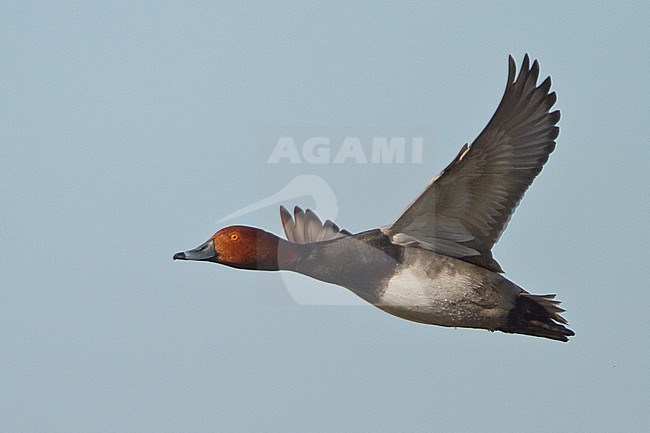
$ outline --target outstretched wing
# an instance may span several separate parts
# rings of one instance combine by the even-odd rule
[[[555,92],[549,93],[551,81],[549,76],[538,86],[539,65],[536,59],[530,67],[528,54],[515,81],[516,64],[510,55],[508,80],[504,95],[495,113],[485,128],[470,146],[465,145],[452,163],[433,179],[425,190],[396,221],[381,229],[397,244],[416,246],[461,259],[502,273],[501,266],[492,258],[491,249],[504,230],[515,208],[534,179],[540,172],[554,148],[559,129],[556,125],[560,118],[560,111],[549,112],[556,101]]]
[[[350,235],[352,234],[346,230],[341,230],[336,224],[329,220],[323,224],[316,214],[308,208],[305,212],[297,205],[294,209],[294,216],[293,218],[287,209],[281,206],[280,210],[283,227],[288,241],[295,243],[302,244],[326,241]]]

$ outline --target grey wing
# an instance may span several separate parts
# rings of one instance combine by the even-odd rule
[[[539,65],[536,59],[529,68],[529,58],[526,54],[518,76],[515,81],[516,64],[510,55],[508,80],[504,95],[493,117],[471,146],[464,145],[457,157],[436,177],[395,222],[381,229],[396,243],[416,246],[461,259],[500,272],[502,267],[492,258],[491,249],[505,229],[511,215],[535,177],[539,174],[554,148],[559,129],[556,125],[560,118],[560,111],[549,112],[556,101],[555,92],[548,93],[552,83],[549,76],[538,86]]]
[[[341,230],[336,224],[329,220],[323,224],[316,214],[308,208],[305,212],[297,205],[294,209],[294,216],[293,218],[287,209],[281,206],[280,210],[283,227],[288,241],[295,243],[302,244],[326,241],[350,235],[351,233],[345,230]]]

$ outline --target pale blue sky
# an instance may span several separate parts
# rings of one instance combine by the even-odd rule
[[[220,4],[213,2],[8,2],[0,3],[0,245],[0,432],[240,432],[443,431],[448,432],[649,431],[650,379],[647,281],[650,202],[650,32],[650,8],[643,2],[615,5],[554,2],[412,2],[405,6],[373,2]],[[562,115],[557,149],[518,209],[494,253],[510,278],[531,292],[557,292],[576,337],[566,344],[521,336],[419,325],[397,319],[369,306],[317,306],[293,304],[280,274],[246,272],[204,263],[172,262],[172,253],[198,245],[220,227],[217,220],[281,189],[297,175],[320,175],[332,189],[338,202],[337,224],[355,232],[390,223],[467,141],[472,141],[496,109],[506,81],[508,53],[520,62],[525,52],[540,60],[542,76],[551,75]],[[278,136],[314,136],[420,135],[426,137],[422,164],[358,165],[265,164]],[[275,205],[236,220],[278,232],[279,216]],[[313,206],[310,197],[285,202]],[[345,290],[320,284],[322,294]]]

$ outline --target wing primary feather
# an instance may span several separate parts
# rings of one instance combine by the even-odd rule
[[[295,205],[293,217],[284,206],[280,206],[280,213],[283,229],[289,242],[302,244],[326,241],[345,236],[352,235],[348,230],[340,230],[338,226],[329,220],[323,224],[318,216],[310,209],[304,211],[299,207]]]
[[[317,238],[320,231],[322,227],[322,223],[316,214],[311,210],[307,209],[305,213],[306,224],[305,227],[304,239],[312,242]]]
[[[299,207],[295,205],[294,210],[295,229],[294,231],[295,243],[303,244],[305,243],[304,234],[305,233],[304,226],[305,228],[304,214],[303,210]]]
[[[288,241],[291,242],[296,242],[293,234],[294,228],[294,222],[292,217],[289,211],[282,205],[280,208],[281,219],[284,231]]]
[[[465,145],[451,163],[429,183],[426,188],[393,223],[381,228],[394,242],[417,246],[461,259],[498,272],[503,271],[492,256],[491,249],[505,229],[516,206],[553,151],[559,131],[557,124],[561,117],[559,111],[549,112],[557,100],[555,92],[550,92],[551,84],[550,76],[537,85],[540,74],[539,62],[525,54],[518,72],[514,57],[508,56],[508,79],[502,98],[487,125],[470,146]]]

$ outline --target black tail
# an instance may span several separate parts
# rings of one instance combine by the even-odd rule
[[[558,306],[561,302],[554,300],[555,295],[532,295],[523,291],[517,299],[515,306],[509,313],[506,325],[500,329],[502,332],[524,334],[568,342],[568,337],[575,335],[574,332],[562,325],[567,324],[565,319],[560,315],[564,310]]]

